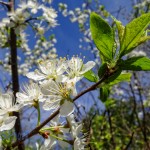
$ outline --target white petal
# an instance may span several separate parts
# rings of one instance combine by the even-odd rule
[[[81,139],[77,138],[76,138],[74,142],[74,150],[84,150],[84,146]]]
[[[18,103],[25,101],[24,100],[24,99],[28,99],[28,96],[19,92],[17,92],[16,95]]]
[[[76,129],[75,133],[76,131],[76,136],[78,136],[81,131],[82,127],[83,127],[81,123]]]
[[[46,139],[45,138],[44,144],[46,148],[50,143],[50,138]]]
[[[1,128],[0,126],[0,131],[9,130],[13,128],[15,124],[17,117],[16,116],[12,116],[7,118],[6,118],[2,124]]]
[[[23,106],[23,104],[17,104],[13,106],[13,107],[7,110],[10,112],[14,112],[12,111],[18,112]]]
[[[44,111],[45,110],[49,110],[56,109],[59,107],[59,103],[61,102],[57,101],[52,103],[48,102],[45,102],[43,106]]]
[[[72,112],[73,114],[74,108],[74,104],[66,100],[65,101],[63,105],[61,105],[60,111],[60,115],[63,116],[67,116],[71,114]]]
[[[31,72],[27,73],[26,77],[27,75],[27,77],[36,81],[42,80],[46,78],[46,76],[45,75],[40,73],[41,72],[36,71],[35,72]]]
[[[6,110],[4,110],[0,109],[0,116],[3,115],[4,115],[9,112]]]
[[[56,139],[55,139],[51,137],[47,139],[45,139],[44,143],[45,147],[50,148],[52,149],[53,147],[56,143]]]
[[[91,61],[88,61],[87,63],[83,65],[82,72],[81,70],[80,74],[84,74],[86,72],[90,70],[95,66],[95,62]]]

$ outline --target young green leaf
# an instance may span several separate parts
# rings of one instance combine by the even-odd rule
[[[113,99],[108,98],[107,101],[104,102],[104,103],[106,107],[107,108],[112,107],[110,108],[115,107],[115,100]]]
[[[106,72],[108,68],[107,65],[107,63],[105,63],[101,65],[99,69],[98,74],[99,78],[101,78]]]
[[[137,47],[137,44],[142,36],[143,36],[144,31],[148,26],[150,22],[150,13],[146,13],[148,14],[145,14],[135,19],[128,24],[126,25],[124,33],[124,37],[123,37],[120,51],[120,58],[124,55],[128,53],[134,48],[135,48],[135,44]]]
[[[98,77],[96,76],[92,70],[90,70],[84,74],[84,77],[88,80],[92,82],[97,82],[98,81]]]
[[[113,49],[115,40],[114,39],[114,32],[113,30],[106,21],[97,14],[93,12],[92,14],[91,12],[90,21],[90,28],[92,36],[93,39],[95,44],[100,51],[102,56],[103,56],[105,60],[112,60],[114,58],[114,54]]]
[[[133,48],[134,48],[143,43],[147,41],[148,40],[150,40],[150,36],[144,36],[140,38],[138,42],[137,42]]]
[[[123,73],[121,74],[113,81],[109,83],[109,86],[112,86],[121,82],[129,82],[131,78],[131,74],[129,73]]]
[[[122,41],[124,34],[125,28],[120,21],[119,22],[116,18],[112,17],[114,21],[116,24],[118,30],[118,34],[120,43],[120,45],[122,45]]]
[[[112,82],[121,74],[122,70],[120,69],[117,70],[117,71],[106,80],[105,81],[106,84],[110,84],[108,83]]]
[[[103,103],[104,102],[108,99],[109,95],[110,92],[109,87],[103,86],[105,87],[100,88],[100,99]]]
[[[142,56],[138,56],[140,57],[133,57],[128,59],[121,62],[120,67],[123,69],[121,70],[126,70],[141,71],[150,71],[150,59],[146,57]]]

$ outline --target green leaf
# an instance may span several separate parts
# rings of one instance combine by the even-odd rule
[[[150,59],[146,57],[142,56],[138,56],[140,57],[133,57],[128,59],[121,62],[120,67],[123,69],[121,70],[126,70],[141,71],[149,71],[150,69]]]
[[[105,105],[107,109],[108,108],[111,106],[112,107],[113,106],[114,108],[115,104],[115,100],[113,99],[107,99],[107,101],[105,101]]]
[[[105,81],[105,84],[110,84],[108,83],[112,82],[121,74],[122,70],[120,69],[118,70]]]
[[[100,88],[100,99],[103,103],[104,102],[108,99],[110,91],[108,87],[104,86],[105,87]]]
[[[121,74],[113,81],[109,83],[109,86],[112,86],[121,82],[129,82],[131,78],[131,74],[129,73],[123,73]]]
[[[128,24],[126,25],[124,33],[124,36],[122,40],[122,45],[119,46],[121,46],[120,53],[120,57],[121,57],[126,54],[130,52],[134,47],[135,49],[135,45],[137,45],[137,44],[142,36],[143,36],[144,31],[148,26],[150,22],[150,13],[149,13],[142,15],[139,17],[135,19]]]
[[[115,40],[114,39],[114,32],[113,30],[106,21],[97,14],[93,12],[92,14],[91,12],[90,21],[90,28],[92,36],[93,39],[95,44],[100,51],[100,53],[105,59],[106,60],[112,60],[114,56],[114,54],[113,49]]]
[[[122,23],[112,16],[113,19],[116,24],[118,30],[118,34],[120,43],[120,45],[122,45],[122,41],[124,34],[125,28],[122,24]]]
[[[98,74],[99,78],[103,78],[101,77],[106,73],[108,66],[107,68],[107,63],[105,63],[101,65],[99,69]]]
[[[89,71],[84,74],[84,77],[88,80],[92,82],[97,82],[98,81],[98,77],[96,76],[92,70]]]
[[[136,44],[135,44],[134,48],[143,43],[147,41],[148,40],[150,40],[150,36],[143,36],[143,38],[142,36]]]

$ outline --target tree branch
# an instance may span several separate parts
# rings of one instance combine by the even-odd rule
[[[15,99],[14,104],[16,101],[16,94],[19,90],[19,83],[18,70],[17,53],[17,39],[16,34],[14,28],[10,28],[10,40],[9,38],[10,46],[11,60],[11,64],[12,80],[12,87],[13,93],[15,97]],[[20,135],[22,132],[20,117],[18,112],[13,112],[13,115],[17,117],[17,119],[15,125],[15,131],[17,140],[19,140]],[[14,0],[9,0],[9,5],[8,10],[9,12],[13,12],[14,10]],[[23,143],[19,145],[18,144],[18,149],[20,150],[24,150],[24,145]]]

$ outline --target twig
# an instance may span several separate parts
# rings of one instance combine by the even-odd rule
[[[133,132],[130,139],[129,143],[127,145],[124,150],[128,150],[128,149],[132,142],[134,134],[134,132]]]
[[[7,7],[10,7],[10,3],[8,2],[6,2],[0,1],[0,5],[1,4]]]

